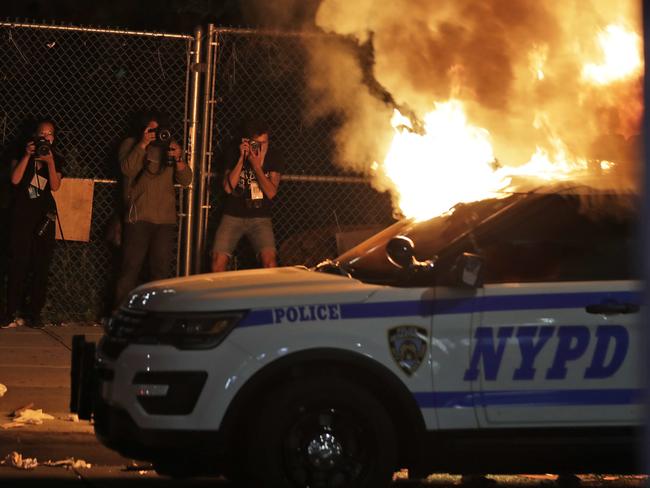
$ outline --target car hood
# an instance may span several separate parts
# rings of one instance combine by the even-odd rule
[[[362,302],[382,287],[365,284],[357,280],[342,276],[312,271],[302,267],[286,267],[229,272],[204,274],[151,282],[136,288],[129,296],[127,303],[128,309],[172,312],[200,312],[293,306],[321,303],[341,303]]]

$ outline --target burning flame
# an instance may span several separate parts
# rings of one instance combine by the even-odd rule
[[[474,201],[490,197],[496,191],[510,183],[495,171],[495,159],[488,131],[468,124],[461,102],[456,99],[443,103],[435,103],[436,109],[425,116],[424,121],[425,133],[421,135],[411,131],[410,121],[395,110],[392,121],[395,133],[391,147],[384,162],[383,171],[399,191],[399,207],[404,215],[422,220],[444,213],[457,203]]]
[[[309,79],[313,92],[313,117],[329,113],[342,114],[343,123],[336,133],[336,163],[355,171],[366,170],[368,162],[375,161],[368,171],[377,190],[390,189],[396,214],[421,220],[445,213],[456,204],[501,196],[513,191],[527,191],[559,181],[611,190],[636,191],[640,185],[641,138],[638,133],[643,112],[643,65],[641,29],[641,6],[639,0],[558,1],[440,0],[432,10],[430,0],[411,0],[407,10],[398,2],[382,2],[382,8],[371,8],[369,1],[320,0],[315,21],[323,30],[345,36],[345,43],[335,46],[330,56],[326,47],[311,47]],[[388,107],[405,107],[410,117],[420,117],[416,124],[395,110],[391,129],[386,122],[393,110]],[[353,50],[347,41],[356,40],[362,51]]]
[[[584,66],[582,73],[584,79],[596,84],[605,85],[640,73],[643,65],[641,58],[641,40],[640,36],[617,25],[611,24],[598,34],[598,41],[603,54],[603,60],[602,64],[589,63]]]
[[[548,53],[548,45],[542,46],[536,46],[534,50],[529,54],[530,64],[530,70],[532,71],[533,75],[536,80],[541,81],[545,79],[544,67],[547,59]]]
[[[422,220],[444,213],[457,204],[505,195],[507,191],[533,189],[532,185],[560,181],[588,181],[592,184],[596,183],[592,177],[606,175],[617,167],[618,161],[588,159],[572,153],[555,128],[549,115],[541,111],[531,115],[532,128],[547,142],[533,146],[533,152],[526,164],[513,166],[505,165],[496,160],[489,131],[469,124],[461,100],[453,99],[443,103],[435,103],[435,109],[424,116],[424,134],[414,132],[410,121],[396,110],[392,120],[394,136],[383,165],[374,164],[375,174],[386,176],[395,190],[397,205],[404,216]],[[640,36],[614,24],[608,26],[595,37],[604,55],[602,64],[576,62],[583,65],[582,81],[587,81],[597,87],[640,76],[643,66],[640,53]],[[549,48],[544,44],[537,44],[528,56],[528,66],[534,82],[546,80],[545,66],[548,60]],[[523,183],[528,184],[528,189],[517,186]]]
[[[616,165],[608,161],[593,162],[571,155],[565,143],[557,136],[550,139],[551,150],[539,146],[526,164],[517,167],[500,165],[495,158],[488,131],[468,124],[462,103],[458,99],[442,103],[435,103],[435,110],[426,115],[424,121],[425,134],[418,134],[412,131],[410,120],[396,110],[391,121],[395,132],[391,146],[383,166],[375,164],[373,169],[383,172],[397,189],[399,207],[403,215],[420,221],[445,213],[456,204],[503,196],[514,189],[510,187],[514,177],[530,178],[544,182],[569,180],[590,174],[595,164],[599,173],[606,174]]]

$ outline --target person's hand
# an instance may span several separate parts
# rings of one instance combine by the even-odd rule
[[[168,150],[168,157],[171,158],[175,161],[175,166],[177,171],[184,171],[188,165],[184,162],[182,158],[182,153],[180,145],[174,141],[170,143]]]
[[[49,165],[54,165],[54,160],[52,151],[51,150],[45,155],[39,156],[38,159],[48,164]]]
[[[241,140],[241,143],[239,147],[240,151],[240,159],[245,160],[249,156],[250,152],[250,148],[249,139],[245,138]]]
[[[141,138],[140,145],[144,149],[146,149],[150,143],[156,139],[156,134],[155,130],[157,126],[150,123],[144,130]]]
[[[176,163],[180,162],[182,158],[182,154],[180,146],[175,142],[171,142],[169,146],[168,151],[168,155],[171,159],[172,157]]]
[[[251,148],[249,152],[249,156],[248,158],[252,168],[255,170],[257,169],[261,169],[263,164],[265,153],[262,146],[258,146],[257,150],[255,151]]]
[[[34,141],[30,140],[26,145],[25,150],[25,155],[29,157],[30,157],[35,154],[36,146]]]

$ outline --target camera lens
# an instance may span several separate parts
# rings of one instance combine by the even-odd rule
[[[171,133],[168,129],[163,129],[158,131],[157,135],[158,139],[162,142],[166,142],[170,140],[171,138]]]
[[[35,153],[39,156],[44,156],[49,154],[50,152],[50,143],[46,139],[42,138],[36,141],[35,142]]]

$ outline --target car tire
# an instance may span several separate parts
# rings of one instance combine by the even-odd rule
[[[397,462],[397,445],[395,428],[385,408],[373,395],[362,387],[343,379],[331,377],[320,377],[293,381],[266,395],[251,425],[248,435],[247,477],[249,486],[293,487],[308,486],[312,488],[361,487],[376,488],[389,485]]]

